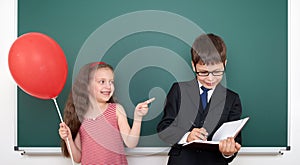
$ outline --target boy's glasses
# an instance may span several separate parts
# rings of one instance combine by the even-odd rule
[[[225,70],[223,71],[211,71],[213,72],[206,71],[194,72],[199,76],[203,76],[201,77],[208,76],[209,76],[210,72],[213,76],[220,76],[224,74]]]

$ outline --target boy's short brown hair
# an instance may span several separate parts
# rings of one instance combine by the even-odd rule
[[[192,61],[194,65],[198,64],[203,65],[210,65],[217,64],[221,62],[222,62],[225,67],[226,57],[226,46],[222,38],[214,34],[210,33],[211,34],[202,34],[198,37],[195,40],[192,46],[191,51]]]

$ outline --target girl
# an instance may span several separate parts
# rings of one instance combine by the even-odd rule
[[[109,65],[103,62],[97,62],[88,64],[82,67],[73,85],[72,90],[69,95],[64,111],[64,119],[65,123],[60,123],[59,134],[62,140],[61,148],[64,156],[69,157],[70,153],[66,144],[68,138],[71,150],[74,161],[83,165],[90,164],[127,164],[123,142],[124,142],[127,147],[132,148],[138,144],[141,126],[142,118],[148,111],[148,104],[152,102],[154,98],[138,104],[135,109],[134,116],[134,121],[130,129],[124,108],[119,104],[115,102],[113,95],[114,91],[114,75],[113,68]]]

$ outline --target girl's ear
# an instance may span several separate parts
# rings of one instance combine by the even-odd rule
[[[92,88],[90,84],[88,84],[87,87],[87,91],[90,95],[92,91]]]
[[[225,63],[225,68],[227,64],[227,59],[226,58],[224,65]]]
[[[194,72],[196,72],[194,63],[193,62],[192,60],[191,62],[192,68]]]

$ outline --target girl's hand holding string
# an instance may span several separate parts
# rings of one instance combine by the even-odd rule
[[[72,135],[69,127],[63,122],[61,124],[60,122],[59,134],[61,138],[65,141],[68,139],[66,138],[71,139],[72,139]]]

